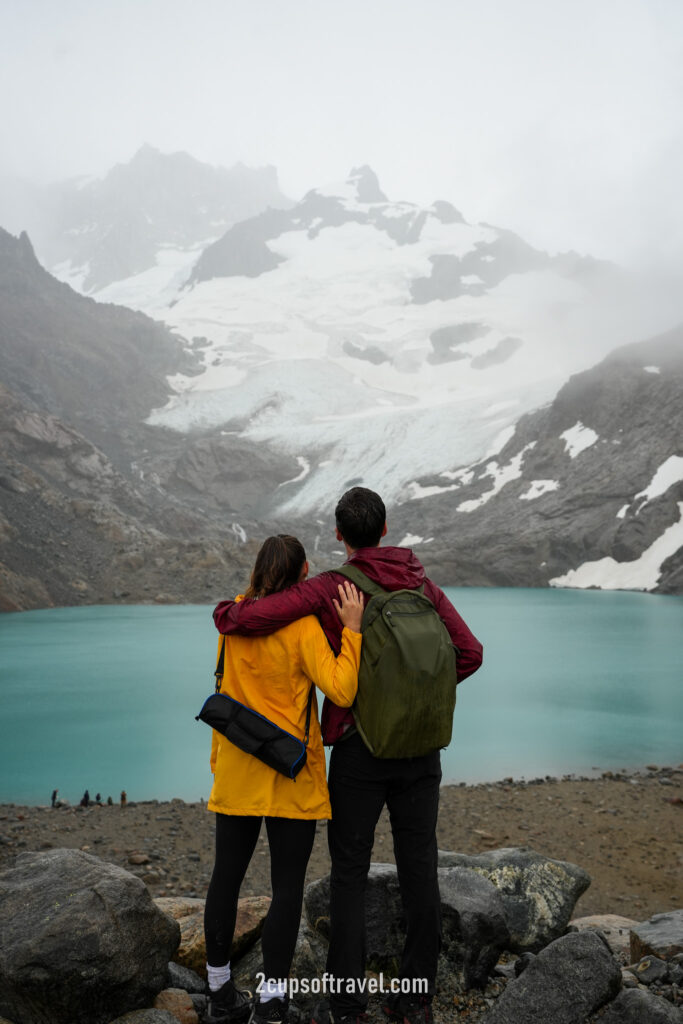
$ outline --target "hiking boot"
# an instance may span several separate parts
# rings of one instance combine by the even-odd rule
[[[252,1020],[252,1024],[288,1024],[288,1000],[275,997],[265,1002],[257,1002],[254,1009],[254,1015]]]
[[[205,1024],[249,1024],[253,1014],[253,997],[251,991],[238,989],[230,978],[220,989],[214,992],[209,989]]]
[[[391,993],[386,999],[382,1007],[384,1012],[391,1020],[399,1021],[403,1024],[433,1024],[433,1019],[431,1003],[431,998],[427,996],[412,996],[402,993]]]
[[[310,1020],[310,1024],[365,1024],[369,1019],[368,1015],[365,1011],[351,1012],[343,1015],[339,1015],[332,1012],[328,1002],[320,1002],[314,1008]]]

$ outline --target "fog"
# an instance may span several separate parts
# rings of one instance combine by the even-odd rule
[[[314,186],[343,178],[353,165],[371,164],[389,198],[428,203],[439,197],[452,201],[469,220],[484,220],[517,230],[530,244],[555,251],[569,249],[675,276],[683,256],[683,207],[678,196],[683,173],[683,4],[675,0],[343,0],[59,0],[0,0],[0,174],[42,182],[78,175],[103,175],[114,163],[127,161],[145,141],[164,151],[185,150],[213,164],[276,165],[283,190],[295,199]]]

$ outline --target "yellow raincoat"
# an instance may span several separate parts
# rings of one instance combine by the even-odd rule
[[[222,692],[247,705],[284,729],[303,739],[309,689],[312,681],[338,706],[349,707],[355,699],[362,637],[348,628],[343,628],[341,652],[336,660],[316,616],[306,616],[268,636],[252,637],[233,635],[226,638]],[[331,814],[322,741],[318,718],[317,699],[314,693],[306,764],[293,781],[237,747],[216,731],[212,733],[211,769],[215,777],[207,809],[224,814],[270,816],[304,819],[329,819]]]

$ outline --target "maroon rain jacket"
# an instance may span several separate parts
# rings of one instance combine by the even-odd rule
[[[333,598],[339,599],[338,585],[347,579],[334,571],[329,571],[259,600],[221,601],[212,614],[218,631],[223,634],[268,635],[297,619],[310,614],[316,615],[335,654],[340,652],[342,624],[332,603]],[[357,549],[346,563],[357,567],[385,590],[415,589],[424,583],[424,594],[431,600],[443,621],[457,650],[457,673],[459,682],[476,671],[482,663],[482,647],[440,588],[426,578],[424,568],[410,549],[387,546]],[[338,707],[325,697],[321,720],[324,744],[334,744],[354,721],[350,709]]]

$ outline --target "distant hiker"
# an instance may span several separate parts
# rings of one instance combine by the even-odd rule
[[[52,808],[56,808],[57,801],[58,789],[54,789],[52,792],[51,799],[51,804]]]
[[[113,806],[113,800],[110,794],[107,799],[107,805],[109,806]]]
[[[86,789],[82,798],[81,797],[80,806],[88,808],[90,801],[89,791]]]
[[[95,802],[96,804],[101,806],[101,796],[99,792],[98,792],[95,797]]]
[[[125,790],[122,790],[120,796],[120,805],[121,807],[125,807],[127,803],[127,795]]]
[[[331,861],[330,906],[330,942],[326,969],[336,980],[329,1007],[320,1004],[310,1016],[311,1024],[355,1023],[365,1012],[365,892],[376,824],[385,803],[389,808],[398,878],[406,922],[406,938],[400,968],[400,980],[410,986],[411,979],[427,979],[428,993],[401,989],[384,1000],[383,1008],[390,1018],[409,1024],[428,1024],[432,1019],[431,1007],[441,940],[436,831],[441,773],[439,743],[423,756],[375,756],[365,743],[352,712],[325,699],[322,714],[323,740],[333,747],[328,771],[332,813],[327,832]],[[347,560],[340,572],[328,571],[277,594],[239,602],[222,601],[214,611],[214,623],[221,634],[263,637],[302,616],[317,615],[334,652],[339,650],[341,628],[331,604],[347,572],[368,599],[387,600],[383,591],[423,590],[444,624],[457,656],[454,662],[458,682],[478,670],[482,660],[482,647],[443,592],[426,577],[423,567],[409,548],[379,545],[387,532],[385,507],[380,495],[364,487],[353,487],[342,496],[335,509],[336,537],[346,548]],[[373,667],[361,656],[359,691],[373,683]],[[373,622],[369,615],[363,635],[363,651]]]

